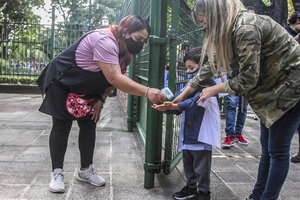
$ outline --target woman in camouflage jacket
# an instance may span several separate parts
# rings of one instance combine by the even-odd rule
[[[184,100],[186,96],[196,90],[204,88],[198,101],[205,101],[205,99],[218,93],[228,92],[230,94],[238,96],[245,96],[248,100],[250,105],[261,121],[261,141],[262,151],[257,179],[255,186],[249,199],[277,199],[288,172],[289,166],[289,157],[290,143],[298,125],[300,120],[300,47],[294,38],[293,38],[277,23],[267,16],[257,15],[246,11],[240,0],[197,0],[193,9],[193,17],[196,24],[201,25],[206,32],[202,51],[202,55],[208,54],[210,65],[203,68],[194,79],[190,81],[188,86],[182,94],[173,101],[178,102]],[[228,73],[232,70],[231,79],[223,83],[210,87],[205,86],[205,80],[209,79],[214,73],[218,72],[221,66],[225,67]],[[203,57],[199,62],[202,63]]]

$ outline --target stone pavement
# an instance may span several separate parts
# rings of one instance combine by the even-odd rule
[[[79,154],[77,142],[78,136],[78,127],[75,121],[70,134],[69,143],[65,158],[65,174],[66,192],[62,194],[54,194],[48,191],[51,167],[48,145],[48,140],[52,118],[37,111],[41,101],[41,95],[0,93],[0,199],[45,200],[65,199],[70,200],[89,199],[122,200],[157,200],[172,199],[171,194],[181,189],[185,185],[185,181],[181,162],[168,177],[162,173],[156,175],[154,189],[143,189],[143,169],[144,147],[137,132],[126,132],[126,119],[122,112],[116,97],[110,97],[102,113],[101,121],[97,126],[97,137],[94,158],[94,166],[100,175],[106,179],[106,185],[102,187],[97,187],[84,183],[76,181],[75,177],[79,167]],[[256,179],[260,151],[259,138],[259,122],[253,119],[253,113],[250,112],[245,125],[245,137],[249,142],[248,146],[237,145],[229,150],[214,149],[211,178],[212,200],[228,200],[243,199],[250,194]],[[300,200],[300,164],[291,164],[289,174],[280,195],[281,200]],[[298,151],[298,134],[293,139],[291,150],[292,155]],[[224,119],[221,126],[224,127]]]

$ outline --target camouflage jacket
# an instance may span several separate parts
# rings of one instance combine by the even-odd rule
[[[256,15],[241,10],[235,22],[232,33],[232,46],[234,57],[231,63],[232,74],[232,78],[224,83],[225,91],[233,95],[242,95],[247,98],[252,108],[267,128],[268,128],[281,117],[299,101],[300,97],[300,46],[292,36],[282,27],[268,16]],[[206,86],[201,83],[204,83],[208,76],[212,75],[208,66],[205,66],[196,77],[189,82],[190,87],[199,89]]]

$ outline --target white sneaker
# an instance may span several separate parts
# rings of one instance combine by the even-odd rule
[[[97,174],[91,164],[88,169],[83,171],[79,170],[78,174],[79,175],[75,178],[79,181],[87,182],[95,186],[103,186],[105,183],[105,179],[98,175]]]
[[[63,169],[59,168],[56,168],[51,174],[51,180],[49,190],[54,193],[61,193],[65,192],[64,178],[64,174]]]

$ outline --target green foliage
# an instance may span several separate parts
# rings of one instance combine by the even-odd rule
[[[37,77],[30,77],[26,76],[20,77],[12,76],[0,75],[0,83],[9,84],[27,85],[36,85],[36,83]]]
[[[39,20],[38,16],[34,15],[33,10],[32,12],[33,7],[39,7],[43,5],[44,5],[44,0],[8,0],[4,1],[0,1],[0,12],[1,10],[0,16],[0,20],[4,20],[5,19],[11,22],[16,23],[27,23],[38,22]]]
[[[105,15],[107,15],[109,19],[110,24],[114,24],[116,20],[115,18],[116,16],[116,12],[120,12],[124,3],[124,0],[109,0],[111,1],[103,0],[95,0],[93,5],[92,7],[96,8],[94,11],[93,19],[95,23],[93,24],[101,24],[101,18]]]
[[[262,1],[265,5],[269,7],[270,6],[274,3],[273,2],[272,0],[262,0]]]
[[[196,0],[185,0],[187,5],[192,9],[194,7],[195,1]]]
[[[34,7],[40,7],[44,5],[44,0],[7,0],[5,1],[0,1],[0,37],[2,38],[0,42],[1,47],[1,57],[7,59],[10,55],[10,59],[21,59],[27,61],[30,59],[32,49],[28,47],[30,47],[32,43],[39,41],[39,30],[34,26],[28,24],[31,23],[39,23],[39,16],[34,15],[33,10]],[[43,49],[42,44],[37,48]]]
[[[55,7],[62,16],[64,20],[64,23],[69,24],[69,23],[76,24],[86,23],[88,22],[83,20],[86,19],[87,19],[88,11],[87,13],[88,9],[87,8],[88,0],[52,0],[52,4],[57,6]]]
[[[295,11],[293,5],[292,0],[288,0],[288,16],[289,16]]]
[[[52,0],[52,4],[55,5],[59,13],[63,16],[65,24],[83,24],[88,25],[89,19],[89,0]],[[97,28],[101,27],[101,20],[104,15],[108,16],[110,24],[115,24],[115,17],[117,12],[120,12],[122,6],[125,0],[109,0],[111,1],[103,0],[91,0],[91,28]]]
[[[1,69],[5,67],[6,62],[5,59],[0,58],[0,67]]]

